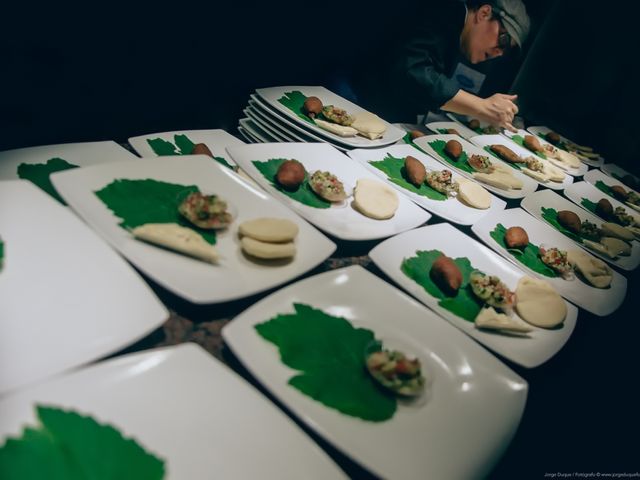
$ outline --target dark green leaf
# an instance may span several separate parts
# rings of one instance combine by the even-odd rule
[[[524,139],[521,135],[515,135],[510,139],[519,145],[523,147],[528,149],[524,143]],[[533,153],[546,160],[546,156],[547,155],[542,152],[531,152]]]
[[[428,294],[440,300],[438,304],[443,308],[468,321],[473,322],[483,306],[483,302],[476,298],[469,285],[469,277],[474,268],[466,257],[457,258],[453,259],[462,273],[463,281],[460,288],[455,296],[449,298],[431,279],[430,272],[434,261],[444,253],[438,250],[430,250],[428,251],[417,251],[416,256],[404,259],[401,265],[401,271],[407,276],[423,287]]]
[[[215,231],[201,229],[192,224],[178,213],[179,204],[191,193],[199,191],[195,185],[187,186],[148,179],[142,180],[117,179],[95,193],[116,216],[123,220],[119,223],[123,228],[128,229],[149,223],[175,223],[188,227],[197,232],[210,244],[216,244],[216,236]]]
[[[314,399],[345,414],[371,421],[383,421],[393,417],[397,407],[395,398],[379,388],[366,370],[365,361],[365,351],[375,340],[373,332],[367,329],[355,328],[345,318],[332,316],[305,304],[294,304],[295,313],[278,315],[265,322],[254,326],[262,337],[276,345],[279,349],[282,362],[286,365],[301,372],[290,379],[289,384]]]
[[[404,167],[405,158],[397,158],[387,153],[386,157],[381,161],[372,161],[368,163],[385,173],[390,181],[395,184],[400,186],[405,189],[417,194],[424,196],[433,200],[438,200],[442,201],[447,200],[448,197],[434,189],[425,183],[422,184],[418,187],[408,181]]]
[[[606,194],[610,196],[615,198],[615,196],[610,186],[606,184],[602,181],[598,180],[595,185],[597,188]]]
[[[53,158],[48,160],[46,164],[29,164],[23,163],[18,166],[17,171],[18,178],[29,180],[62,204],[67,205],[57,192],[50,180],[50,175],[55,172],[78,168],[78,166],[71,164],[60,158]]]
[[[153,139],[147,139],[147,142],[155,153],[159,156],[178,155],[178,153],[174,144],[166,140],[159,138]]]
[[[596,206],[598,205],[594,202],[588,199],[583,197],[581,201],[581,204],[588,210],[593,213],[597,215],[596,210]]]
[[[539,247],[531,242],[523,249],[514,249],[507,247],[504,238],[507,230],[502,224],[498,224],[490,234],[490,235],[499,245],[508,250],[511,255],[518,261],[532,270],[536,272],[551,278],[557,277],[558,275],[555,271],[542,262],[539,252]]]
[[[303,106],[307,98],[302,92],[295,90],[297,91],[286,92],[282,97],[278,99],[278,102],[285,106],[293,112],[300,118],[311,124],[315,124],[314,120],[309,117],[304,113]]]
[[[283,188],[276,180],[276,174],[281,164],[288,159],[272,159],[265,161],[254,161],[252,162],[264,177],[277,189],[284,194],[297,201],[308,206],[316,208],[330,208],[331,203],[321,198],[313,191],[309,185],[307,176],[306,174],[303,182],[296,190],[292,191]]]
[[[504,163],[517,170],[521,170],[522,166],[520,164],[509,162],[505,160],[503,160]],[[484,147],[484,150],[488,152],[492,157],[499,158],[499,156],[493,152],[491,151],[490,146],[488,146],[488,145]]]
[[[403,138],[403,141],[407,144],[411,145],[412,146],[421,152],[427,154],[423,149],[413,142],[410,131],[409,133],[408,131]]]
[[[474,173],[475,171],[468,163],[467,153],[463,151],[459,158],[455,160],[450,157],[444,152],[446,142],[442,140],[435,140],[428,143],[444,161],[450,165],[454,166],[460,170],[470,173]]]
[[[176,146],[179,150],[179,155],[190,155],[194,149],[195,145],[186,135],[182,134],[174,134],[174,141]]]
[[[135,440],[123,437],[121,433],[112,426],[100,424],[90,417],[52,407],[36,406],[37,414],[41,424],[37,429],[25,428],[21,438],[7,440],[5,444],[0,450],[0,478],[25,480],[46,478],[53,480],[127,480],[141,479],[158,480],[164,477],[164,462],[141,447]]]
[[[554,208],[549,208],[541,207],[542,217],[550,224],[559,231],[570,238],[582,244],[582,238],[578,235],[570,231],[565,228],[559,223],[557,217],[558,213]]]

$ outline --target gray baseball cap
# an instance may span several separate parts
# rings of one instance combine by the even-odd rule
[[[525,6],[521,0],[495,0],[493,3],[493,9],[502,22],[507,32],[521,49],[528,35],[530,28],[530,21]]]

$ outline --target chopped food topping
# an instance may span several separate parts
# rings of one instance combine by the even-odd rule
[[[542,161],[531,156],[524,159],[528,169],[538,172],[543,172],[544,168],[544,165]]]
[[[629,215],[623,207],[616,207],[613,213],[613,215],[618,223],[623,226],[631,226],[635,224],[635,220],[633,216]]]
[[[327,171],[315,171],[309,179],[309,183],[314,192],[323,198],[329,201],[335,202],[344,200],[347,196],[342,183],[336,176]]]
[[[568,262],[567,252],[554,248],[545,249],[544,247],[540,247],[539,252],[542,262],[565,277],[571,276],[573,272],[573,266]]]
[[[441,171],[434,171],[427,173],[426,181],[431,187],[440,192],[450,196],[458,192],[459,186],[457,182],[452,180],[452,174],[450,170],[445,169]]]
[[[475,270],[470,274],[470,284],[475,295],[488,304],[497,308],[507,308],[512,307],[515,303],[515,294],[509,290],[507,286],[496,276],[490,276],[481,271]]]
[[[491,161],[489,157],[475,154],[473,154],[468,160],[469,165],[475,170],[479,172],[483,172],[488,173],[493,170]]]
[[[581,225],[580,230],[580,235],[585,238],[592,240],[599,241],[601,234],[597,226],[587,220],[584,220]]]
[[[333,106],[334,105],[328,105],[322,108],[322,114],[327,120],[331,121],[340,125],[349,126],[354,122],[354,118],[350,115],[344,110]]]
[[[372,353],[367,357],[366,362],[367,369],[374,379],[378,381],[383,386],[401,395],[410,396],[418,395],[422,390],[425,384],[425,380],[421,372],[421,365],[418,359],[409,359],[400,351],[380,350]]]
[[[192,223],[197,226],[204,229],[219,229],[227,227],[232,221],[232,216],[227,210],[228,206],[226,202],[216,195],[204,195],[199,192],[193,192],[182,202],[178,209],[180,213]]]

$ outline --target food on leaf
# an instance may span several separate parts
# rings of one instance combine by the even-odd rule
[[[322,171],[318,170],[313,173],[309,179],[309,184],[312,190],[318,195],[328,201],[333,202],[338,202],[348,198],[342,183],[336,176],[327,171]]]
[[[477,297],[493,307],[500,308],[508,308],[512,307],[515,301],[515,296],[501,280],[496,276],[486,274],[476,269],[470,276],[470,284],[474,293]]]
[[[354,118],[350,115],[343,109],[336,107],[332,105],[327,105],[322,108],[322,113],[323,117],[332,122],[345,126],[350,126],[354,123]]]
[[[468,127],[473,130],[476,130],[480,128],[480,123],[478,119],[470,119],[468,123]]]
[[[619,224],[626,227],[628,226],[632,226],[636,224],[636,220],[633,216],[629,215],[624,207],[616,207],[612,214],[614,220]]]
[[[449,196],[458,192],[459,184],[453,180],[451,171],[446,169],[439,171],[432,171],[426,174],[426,181],[429,186],[438,191]]]
[[[490,150],[499,156],[499,158],[511,163],[520,163],[524,161],[514,152],[510,149],[504,145],[496,144],[490,146]]]
[[[581,229],[582,223],[578,215],[572,211],[563,210],[558,212],[557,213],[557,219],[560,225],[571,232],[579,235],[581,233]]]
[[[619,200],[622,201],[626,201],[628,196],[628,192],[621,186],[620,185],[617,185],[610,187],[611,192],[612,192],[614,197]]]
[[[581,237],[594,241],[598,241],[602,235],[600,229],[594,223],[587,221],[589,220],[584,220],[581,225],[580,231],[579,233]]]
[[[561,141],[560,135],[555,132],[551,131],[550,131],[545,135],[545,139],[549,142],[555,145],[558,145]]]
[[[195,144],[191,152],[192,155],[196,155],[200,154],[210,156],[208,157],[214,158],[213,154],[207,145],[203,143],[197,143],[199,144]]]
[[[516,289],[517,303],[515,307],[520,317],[528,323],[543,328],[553,328],[563,323],[567,314],[567,307],[565,302],[562,298],[553,288],[550,284],[543,280],[529,277],[522,277],[519,281]]]
[[[527,232],[521,227],[517,226],[514,226],[507,229],[504,238],[505,243],[508,248],[516,248],[520,249],[524,248],[529,244],[529,240]]]
[[[569,262],[567,252],[554,247],[548,248],[541,246],[539,249],[540,258],[542,262],[560,274],[562,277],[566,279],[570,278],[573,272],[573,268]]]
[[[410,359],[403,353],[396,350],[391,350],[383,349],[369,354],[366,359],[366,363],[367,369],[373,378],[383,386],[388,389],[400,395],[407,396],[415,396],[420,394],[423,390],[425,383],[420,362],[417,358]]]
[[[425,181],[426,175],[426,170],[423,164],[419,160],[412,156],[407,156],[405,159],[404,167],[407,177],[411,183],[418,187]]]
[[[291,190],[297,189],[303,182],[306,176],[306,172],[304,166],[299,161],[291,159],[293,160],[287,160],[281,164],[276,173],[276,179],[279,184],[286,189]]]
[[[437,259],[433,263],[430,271],[430,275],[435,284],[446,294],[450,296],[454,296],[461,286],[463,279],[461,271],[452,259],[443,254]]]
[[[426,135],[425,133],[419,130],[414,130],[410,131],[410,136],[412,140],[422,137]]]
[[[221,229],[225,228],[232,222],[233,218],[231,214],[227,211],[228,206],[226,201],[215,195],[204,195],[199,192],[192,192],[181,203],[178,208],[181,215],[198,227],[204,229]]]
[[[601,217],[605,219],[609,219],[613,213],[613,206],[607,199],[603,198],[596,203],[595,212]]]
[[[158,224],[145,224],[132,229],[131,232],[135,238],[157,245],[212,263],[217,263],[219,256],[215,247],[203,239],[201,235],[189,228],[181,226],[177,224],[165,223]]]
[[[525,135],[523,141],[524,146],[530,150],[534,152],[539,152],[543,151],[543,149],[537,137],[536,137],[532,135]]]
[[[452,158],[457,160],[462,155],[463,151],[461,143],[456,140],[448,140],[443,151]]]
[[[473,154],[467,160],[469,164],[475,170],[479,172],[492,172],[492,163],[489,157],[481,155]]]
[[[318,97],[312,96],[311,97],[307,97],[303,104],[303,111],[310,117],[315,119],[315,117],[322,113],[323,107],[321,100]]]

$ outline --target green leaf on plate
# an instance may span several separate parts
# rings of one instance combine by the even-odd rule
[[[565,142],[561,141],[559,143],[555,145],[557,147],[563,150],[568,152],[570,151]],[[546,136],[539,132],[536,135],[546,141]]]
[[[518,261],[532,270],[536,272],[551,278],[557,277],[558,275],[555,271],[542,262],[539,252],[539,247],[531,242],[523,249],[515,249],[507,247],[504,238],[507,230],[500,222],[489,235],[499,244],[499,245],[507,250]]]
[[[404,135],[403,140],[404,142],[412,146],[421,152],[427,154],[423,149],[413,142],[410,131],[408,132]]]
[[[294,303],[295,313],[277,315],[263,323],[258,324],[254,327],[261,336],[278,347],[281,360],[285,365],[301,372],[289,379],[289,384],[303,393],[331,408],[335,409],[345,414],[376,422],[388,420],[394,415],[397,407],[396,399],[379,387],[366,370],[365,359],[367,349],[376,341],[373,332],[367,329],[353,327],[349,321],[341,317],[333,316],[305,304]]]
[[[602,181],[598,180],[595,185],[597,188],[606,194],[610,196],[615,198],[615,196],[610,186],[606,184]]]
[[[437,200],[442,201],[447,200],[448,197],[434,189],[425,183],[421,184],[419,188],[408,181],[404,167],[405,159],[394,157],[388,153],[382,161],[372,161],[368,163],[386,174],[389,181],[403,188],[419,195],[424,196],[433,200]]]
[[[176,155],[190,155],[194,149],[195,145],[191,139],[190,140],[186,134],[174,134],[174,140],[175,144],[160,138],[151,139],[147,139],[147,142],[155,153],[159,156]],[[222,157],[214,156],[213,159],[227,168],[234,170],[234,167],[226,161],[226,159]]]
[[[133,439],[124,437],[114,426],[99,423],[91,417],[53,407],[37,405],[36,410],[40,425],[36,428],[26,426],[20,438],[9,438],[0,449],[0,478],[25,480],[46,478],[50,480],[79,480],[83,479],[102,480],[158,480],[164,478],[165,472],[164,461],[146,450]]]
[[[51,158],[44,164],[31,164],[23,163],[18,166],[17,171],[18,178],[29,180],[63,205],[67,205],[62,198],[57,192],[53,186],[50,179],[50,174],[79,167],[69,163],[63,159],[59,158]]]
[[[401,265],[402,272],[407,276],[423,287],[428,294],[440,300],[438,304],[443,308],[468,321],[473,322],[480,311],[484,303],[474,295],[469,284],[469,277],[474,268],[466,257],[455,258],[453,260],[462,273],[463,281],[456,295],[452,297],[447,296],[431,279],[430,272],[434,261],[444,253],[438,250],[429,250],[427,251],[417,251],[415,257],[405,258]]]
[[[198,228],[183,217],[178,211],[179,204],[191,193],[199,191],[198,187],[175,184],[149,179],[139,180],[117,179],[94,193],[117,217],[122,219],[119,225],[128,230],[148,223],[175,223],[190,228],[198,233],[210,244],[216,244],[216,235],[214,230],[206,230]]]
[[[528,149],[524,143],[524,138],[520,135],[515,135],[511,137],[511,140],[523,147]],[[542,152],[531,152],[537,155],[541,158],[546,159],[546,155]]]
[[[429,141],[429,145],[437,152],[439,156],[449,164],[463,171],[470,173],[474,173],[475,171],[468,163],[467,153],[463,151],[461,155],[458,160],[454,160],[446,154],[444,150],[445,148],[446,142],[442,140],[435,140],[430,142]]]
[[[0,271],[2,270],[4,257],[4,243],[2,239],[0,237]]]
[[[583,197],[581,201],[581,205],[585,207],[586,209],[595,214],[598,215],[596,212],[596,208],[597,204],[589,199]]]
[[[541,207],[542,217],[557,230],[575,241],[581,243],[583,242],[582,237],[570,231],[565,228],[559,223],[557,218],[558,213],[554,208],[549,208]]]
[[[505,160],[499,159],[501,160],[506,164],[511,167],[517,170],[521,170],[522,166],[520,164],[509,162]],[[491,151],[490,146],[486,145],[488,146],[483,147],[484,150],[489,153],[492,157],[500,159],[498,155]]]
[[[302,92],[296,90],[289,92],[285,92],[283,96],[277,101],[286,107],[293,112],[300,118],[311,124],[315,124],[315,121],[309,117],[304,113],[303,106],[307,98]]]
[[[314,208],[330,208],[331,203],[319,197],[311,188],[308,182],[308,175],[305,175],[304,181],[296,190],[292,191],[283,188],[276,180],[276,174],[281,164],[288,159],[271,159],[266,161],[254,161],[252,162],[264,177],[278,190],[289,197],[301,203]]]

